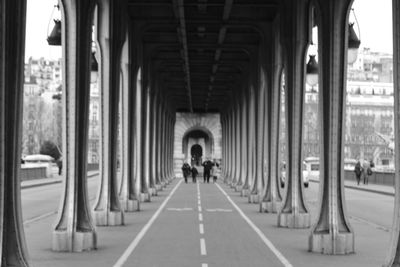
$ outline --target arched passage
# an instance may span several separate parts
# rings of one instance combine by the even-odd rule
[[[205,128],[200,128],[197,127],[187,130],[182,139],[182,154],[184,154],[184,160],[193,165],[200,165],[207,158],[212,158],[214,154],[214,140],[213,136],[211,132]]]

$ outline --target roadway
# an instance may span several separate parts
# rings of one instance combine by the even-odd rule
[[[307,252],[307,242],[310,229],[284,229],[276,227],[276,214],[258,213],[258,205],[248,203],[246,198],[241,197],[226,185],[220,184],[184,184],[177,178],[168,188],[152,199],[152,203],[142,203],[142,211],[126,214],[126,225],[114,227],[97,227],[99,246],[97,250],[83,253],[51,253],[51,233],[62,190],[62,184],[23,189],[22,194],[23,215],[27,242],[33,266],[104,266],[198,266],[202,267],[215,266],[319,266],[381,266],[384,260],[389,242],[389,230],[391,226],[394,198],[390,196],[350,189],[346,189],[347,206],[351,224],[356,234],[356,254],[344,256],[328,256]],[[306,191],[307,202],[314,222],[317,206],[318,184],[310,182],[310,186]],[[93,204],[97,188],[98,177],[88,179],[89,196]]]

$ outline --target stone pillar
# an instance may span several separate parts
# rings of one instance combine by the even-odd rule
[[[121,103],[124,107],[121,114],[122,120],[122,144],[123,142],[122,151],[123,169],[122,174],[121,189],[119,194],[122,207],[126,212],[136,211],[140,211],[140,204],[139,197],[137,194],[138,190],[136,189],[135,178],[135,134],[134,125],[135,127],[135,122],[136,92],[135,94],[136,86],[135,79],[130,76],[136,77],[136,73],[132,73],[131,66],[129,62],[129,41],[128,30],[127,32],[126,40],[123,48],[122,65],[123,80],[122,95],[122,99]]]
[[[254,179],[254,170],[255,148],[256,150],[255,143],[255,131],[256,133],[255,126],[255,90],[252,84],[249,89],[248,96],[247,114],[246,118],[248,123],[246,128],[247,136],[247,171],[245,180],[242,193],[242,197],[250,197],[250,192],[252,183]]]
[[[266,172],[266,179],[263,192],[262,201],[260,204],[260,212],[277,213],[280,208],[282,200],[279,188],[280,180],[279,144],[279,138],[280,134],[279,127],[280,123],[281,83],[281,77],[283,68],[282,53],[280,42],[279,17],[274,22],[273,26],[274,30],[273,49],[273,62],[271,74],[272,77],[269,79],[264,70],[263,69],[261,74],[267,82],[267,80],[272,80],[271,90],[267,90],[265,94],[265,105],[264,116],[265,120],[264,129],[264,148],[263,165]]]
[[[283,7],[282,26],[282,33],[285,59],[286,83],[285,105],[288,137],[288,161],[286,164],[286,172],[287,192],[281,209],[278,214],[278,227],[301,228],[306,228],[310,226],[310,215],[307,209],[304,197],[302,178],[302,152],[303,104],[305,81],[305,55],[308,42],[307,35],[308,31],[306,23],[307,21],[307,0],[285,0],[281,2]]]
[[[319,85],[319,102],[320,144],[321,149],[320,158],[320,189],[319,199],[320,203],[317,222],[312,228],[309,238],[309,251],[327,254],[345,254],[354,253],[354,234],[348,220],[344,198],[344,162],[343,147],[344,141],[346,90],[347,52],[348,14],[352,0],[319,0],[321,9],[319,28],[320,37],[319,42],[319,64],[320,68]]]
[[[400,168],[400,135],[398,134],[400,131],[400,92],[398,89],[400,85],[400,70],[399,66],[400,60],[400,2],[395,0],[392,1],[393,19],[393,60],[394,92],[394,111],[395,143],[395,170],[399,170]],[[395,198],[393,224],[391,234],[390,245],[385,262],[384,267],[399,266],[400,262],[400,196],[400,175],[398,171],[395,171]]]
[[[162,100],[161,98],[158,104],[158,114],[159,120],[158,137],[157,158],[157,175],[160,181],[161,187],[165,187],[165,182],[164,177],[162,172],[163,164],[163,157],[162,155],[163,151],[163,147],[164,141],[163,143],[164,131],[164,122],[163,117]]]
[[[63,0],[61,5],[63,17],[62,38],[63,57],[64,61],[63,68],[63,140],[64,190],[58,215],[52,236],[52,249],[56,251],[65,251],[76,252],[95,249],[97,237],[95,227],[92,222],[87,191],[87,162],[89,111],[90,56],[91,56],[90,46],[92,31],[92,20],[95,0]]]
[[[155,131],[157,119],[156,116],[157,114],[155,109],[156,101],[156,93],[154,90],[154,85],[153,87],[152,85],[153,89],[151,92],[150,105],[150,119],[149,124],[150,122],[149,129],[149,140],[150,138],[149,145],[149,186],[151,189],[152,196],[156,196],[157,194],[155,172],[156,163],[155,160],[155,155],[156,135],[156,131]]]
[[[234,184],[235,174],[235,158],[236,152],[235,154],[236,149],[235,142],[235,112],[233,106],[232,108],[229,115],[229,127],[230,137],[228,147],[229,145],[229,185],[233,185]]]
[[[1,204],[0,209],[1,249],[0,266],[29,266],[29,257],[26,246],[21,209],[20,184],[20,178],[19,174],[20,170],[22,129],[24,65],[25,34],[26,16],[26,1],[5,0],[1,2],[0,6],[1,26],[0,49],[1,47],[0,64],[0,82],[0,153],[0,200]]]
[[[152,190],[149,185],[150,175],[150,164],[149,160],[150,160],[149,156],[150,148],[150,112],[151,94],[148,82],[146,82],[143,89],[144,94],[143,101],[144,105],[142,117],[143,121],[142,138],[142,149],[140,155],[142,159],[142,163],[141,186],[141,201],[151,202]]]
[[[154,179],[156,191],[158,191],[162,190],[161,182],[159,174],[159,154],[158,150],[160,145],[159,143],[160,131],[159,124],[160,126],[159,107],[159,98],[161,97],[157,93],[154,99],[153,109],[152,114],[153,112],[153,128],[152,135],[153,133],[152,150],[152,174]]]
[[[118,136],[118,110],[120,94],[119,86],[120,78],[121,55],[122,47],[126,37],[125,17],[122,13],[126,10],[122,1],[99,0],[97,7],[98,14],[97,27],[97,40],[100,46],[100,73],[99,80],[101,108],[101,118],[100,129],[101,133],[100,152],[100,183],[97,198],[93,210],[93,217],[96,225],[101,226],[124,225],[124,213],[119,202],[117,184],[117,158]]]
[[[247,172],[247,151],[248,147],[247,140],[247,130],[248,126],[247,119],[247,104],[248,106],[247,99],[245,93],[242,93],[241,102],[241,107],[239,116],[240,124],[240,138],[238,144],[241,148],[239,156],[239,160],[240,170],[236,186],[236,191],[241,192],[243,188],[244,182]]]
[[[254,180],[252,186],[251,193],[249,196],[249,203],[259,203],[263,192],[264,183],[263,166],[263,161],[264,139],[263,137],[264,133],[264,126],[265,122],[264,113],[266,102],[265,104],[265,99],[266,83],[265,76],[263,68],[259,70],[260,74],[260,78],[259,87],[257,91],[257,109],[255,129],[256,138],[255,143],[255,150],[256,154],[255,163],[255,171]]]
[[[236,151],[235,150],[234,170],[235,175],[234,178],[233,185],[236,189],[237,184],[240,181],[241,177],[241,167],[242,169],[241,162],[241,114],[242,110],[240,101],[238,100],[236,107],[235,114],[235,128],[237,129],[234,129],[235,135],[235,140],[234,140]],[[240,97],[237,98],[240,99]]]

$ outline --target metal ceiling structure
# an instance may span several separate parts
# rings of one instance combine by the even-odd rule
[[[128,3],[131,22],[140,25],[140,37],[147,52],[152,66],[160,83],[165,86],[161,89],[167,91],[167,95],[176,111],[187,112],[219,112],[221,107],[225,106],[234,92],[240,90],[247,81],[251,63],[257,61],[258,52],[262,37],[258,28],[259,23],[271,22],[277,13],[278,5],[277,1],[247,0],[236,1],[230,0],[218,0],[214,1],[200,0],[150,0],[130,0]]]

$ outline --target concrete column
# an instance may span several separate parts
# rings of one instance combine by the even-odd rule
[[[240,130],[239,128],[240,134],[240,138],[238,144],[240,147],[239,161],[240,169],[240,173],[238,173],[238,180],[236,186],[236,191],[240,192],[242,191],[247,172],[247,153],[248,149],[247,138],[247,130],[248,126],[247,119],[247,104],[248,106],[246,94],[244,92],[242,95],[241,101],[242,100],[240,112],[239,116],[240,124]]]
[[[166,155],[167,153],[166,159],[167,177],[167,179],[171,182],[173,177],[171,173],[171,157],[172,159],[171,152],[171,143],[173,143],[173,139],[171,130],[172,126],[172,122],[170,113],[168,111],[167,114],[167,132]]]
[[[22,125],[22,119],[24,68],[25,33],[26,17],[26,1],[5,0],[0,3],[1,29],[0,46],[1,50],[0,61],[0,82],[0,180],[0,221],[1,249],[0,266],[29,266],[29,257],[26,246],[23,224],[21,209],[20,184],[20,178],[19,174],[20,170]]]
[[[142,193],[141,195],[142,189],[142,159],[141,155],[142,145],[142,89],[142,70],[140,66],[139,66],[136,72],[136,78],[135,82],[136,84],[134,92],[136,101],[135,102],[134,122],[134,159],[133,163],[135,183],[135,192],[139,199],[139,202],[142,202]]]
[[[255,90],[252,84],[251,86],[248,95],[247,115],[246,118],[248,122],[246,127],[247,137],[247,172],[243,188],[242,195],[244,197],[250,197],[251,186],[253,182],[254,178],[254,173],[255,175],[254,169],[255,149],[256,151],[255,142],[255,131],[256,133],[255,126]]]
[[[236,150],[235,153],[236,153],[235,158],[234,165],[235,163],[234,169],[235,174],[233,184],[236,189],[237,182],[238,183],[239,183],[241,175],[241,167],[242,169],[241,162],[241,151],[242,153],[241,146],[241,118],[242,106],[238,99],[237,106],[235,112],[235,128],[237,129],[234,129],[235,135],[235,139],[234,141]]]
[[[271,90],[266,91],[265,96],[264,123],[264,148],[263,165],[266,172],[266,179],[263,192],[262,201],[260,204],[260,212],[278,213],[282,200],[279,188],[280,171],[279,152],[279,138],[280,134],[279,127],[280,123],[281,83],[281,77],[283,68],[282,53],[280,42],[279,18],[277,18],[274,23],[273,55],[273,65],[270,79],[272,80]],[[264,76],[266,80],[270,80],[263,69],[261,76]]]
[[[93,215],[96,225],[105,226],[124,225],[124,213],[119,202],[117,184],[117,157],[118,135],[118,123],[119,89],[120,67],[122,46],[126,37],[125,18],[121,12],[126,10],[123,1],[100,0],[98,3],[97,39],[100,46],[100,83],[101,119],[100,127],[101,133],[100,152],[100,184],[96,202],[93,208]]]
[[[309,238],[309,251],[327,254],[346,254],[355,252],[354,234],[349,222],[345,206],[344,193],[344,158],[343,151],[345,120],[346,86],[347,54],[347,28],[348,22],[347,18],[352,0],[318,0],[321,8],[320,13],[319,42],[320,47],[319,58],[320,73],[319,80],[319,101],[320,145],[321,149],[320,158],[320,189],[319,199],[320,203],[317,222],[312,228]]]
[[[158,93],[154,99],[153,111],[152,112],[154,117],[153,122],[153,128],[152,135],[153,133],[152,150],[152,174],[154,178],[155,186],[156,190],[158,191],[162,190],[161,182],[159,174],[159,149],[160,143],[159,145],[160,129],[160,120],[159,107],[160,97]]]
[[[162,174],[162,165],[163,163],[162,158],[163,160],[162,154],[164,130],[163,112],[162,107],[162,99],[160,99],[160,100],[157,107],[158,111],[158,121],[159,119],[158,125],[159,123],[158,132],[158,136],[157,155],[157,176],[160,182],[162,189],[165,185],[164,177]]]
[[[286,71],[286,84],[285,104],[288,138],[288,161],[286,164],[286,172],[287,192],[281,209],[278,215],[278,227],[301,228],[306,228],[310,226],[310,216],[304,198],[302,178],[302,159],[301,154],[302,150],[303,104],[305,81],[305,55],[308,42],[307,35],[308,31],[307,24],[307,0],[284,0],[282,4],[283,8],[282,29]]]
[[[142,136],[142,149],[140,155],[142,159],[142,164],[141,187],[141,201],[150,202],[151,200],[152,190],[150,187],[150,164],[149,160],[150,160],[149,156],[150,148],[150,112],[151,94],[149,86],[147,82],[146,82],[143,89],[144,96],[143,97],[143,104],[144,104],[142,117],[143,121]]]
[[[52,236],[52,249],[56,251],[65,251],[76,252],[95,249],[97,237],[95,227],[92,222],[87,191],[87,161],[89,113],[90,51],[90,43],[92,32],[92,20],[95,0],[63,0],[61,5],[63,17],[62,38],[63,57],[64,61],[63,68],[63,148],[64,154],[63,161],[64,189],[57,218]],[[15,46],[15,40],[8,37],[12,41]],[[22,4],[19,0],[14,2]]]
[[[249,203],[259,203],[263,192],[264,183],[263,166],[263,159],[264,137],[263,139],[264,131],[264,126],[265,122],[264,113],[266,103],[265,102],[265,97],[266,83],[264,71],[262,68],[259,70],[260,74],[259,90],[258,88],[257,93],[257,109],[255,131],[256,136],[255,145],[255,150],[256,154],[255,163],[256,164],[255,171],[254,180],[252,186],[251,193],[249,196]]]
[[[155,148],[156,142],[156,126],[157,120],[156,115],[157,115],[155,107],[157,99],[156,98],[156,94],[153,89],[151,94],[150,105],[150,125],[149,136],[150,140],[149,145],[149,186],[150,186],[152,195],[155,196],[157,195],[156,182],[156,172],[155,167],[156,169],[155,151],[156,147]]]
[[[394,115],[395,139],[395,170],[396,170],[400,170],[400,135],[398,134],[400,131],[400,92],[398,89],[400,85],[400,70],[399,66],[400,60],[400,2],[395,0],[392,1],[393,19],[393,65],[394,87],[395,88],[394,93]],[[385,262],[384,267],[399,266],[400,260],[400,194],[400,176],[398,171],[395,171],[395,199],[393,223],[391,234],[390,245]]]
[[[234,181],[235,174],[234,170],[235,164],[234,165],[235,153],[235,130],[234,132],[235,126],[235,116],[234,109],[232,108],[229,115],[229,131],[230,135],[228,147],[229,147],[229,184],[232,185]]]
[[[221,175],[220,179],[224,181],[224,183],[226,183],[227,177],[227,152],[226,154],[227,146],[227,135],[226,128],[227,124],[226,117],[226,113],[224,113],[221,119],[222,141],[222,168]]]
[[[134,154],[135,148],[135,129],[134,131],[135,123],[135,113],[136,92],[135,94],[136,86],[135,79],[130,76],[136,77],[136,73],[132,73],[131,66],[129,62],[129,43],[128,30],[127,33],[127,37],[123,48],[122,63],[123,82],[122,95],[122,100],[121,102],[123,106],[122,113],[122,144],[123,142],[122,153],[123,166],[121,188],[119,194],[122,207],[126,212],[136,211],[140,210],[140,204],[139,197],[137,194],[138,190],[136,189],[135,178],[135,158]]]

